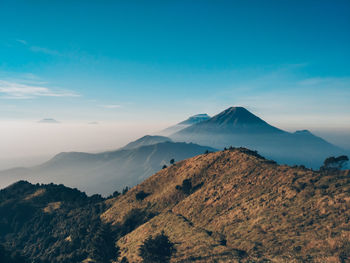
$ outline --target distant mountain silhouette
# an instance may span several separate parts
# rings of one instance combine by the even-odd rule
[[[264,155],[281,163],[294,164],[303,164],[309,167],[318,168],[326,157],[343,153],[341,149],[314,135],[310,132],[305,130],[292,133],[287,132],[272,126],[242,107],[232,107],[205,121],[187,127],[169,136],[175,141],[182,141],[208,145],[215,148],[221,149],[232,145],[237,147],[241,146],[256,150]]]
[[[167,141],[159,143],[137,147],[151,141],[166,140],[166,138],[157,136],[155,137],[148,136],[127,145],[130,146],[118,150],[93,154],[92,153],[74,152],[60,153],[47,162],[41,165],[29,168],[16,168],[0,172],[0,179],[2,187],[19,180],[28,180],[32,182],[49,183],[61,183],[71,187],[76,187],[90,194],[99,193],[105,195],[111,194],[114,190],[120,190],[126,186],[134,186],[161,169],[163,165],[168,165],[171,159],[178,161],[198,155],[203,153],[207,150],[214,151],[213,148],[190,143],[178,143]]]
[[[210,119],[210,116],[206,114],[199,114],[192,116],[185,120],[173,126],[167,128],[161,131],[160,134],[163,135],[167,136],[181,130],[194,124],[196,124],[207,120]]]
[[[52,118],[46,118],[42,119],[39,121],[37,122],[42,123],[60,123],[60,122]]]
[[[121,149],[132,149],[140,147],[159,143],[167,142],[171,142],[173,141],[169,138],[164,136],[156,136],[146,135],[141,138],[129,143]]]
[[[190,117],[186,120],[179,123],[181,126],[181,124],[184,125],[191,125],[202,122],[206,120],[210,119],[210,116],[206,114],[198,114]]]

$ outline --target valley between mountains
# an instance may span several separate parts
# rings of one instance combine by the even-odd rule
[[[318,169],[326,158],[330,156],[349,155],[346,151],[305,130],[290,133],[272,126],[243,107],[231,107],[210,118],[207,114],[199,114],[159,132],[160,135],[147,135],[132,142],[121,148],[111,151],[97,153],[69,152],[59,153],[50,160],[40,165],[32,167],[18,167],[0,172],[0,187],[4,187],[19,180],[28,180],[34,183],[56,183],[77,188],[90,194],[100,194],[107,196],[111,194],[116,190],[120,191],[127,186],[131,187],[141,182],[158,171],[172,159],[179,161],[202,154],[207,151],[211,152],[222,150],[226,147],[244,147],[258,151],[261,155],[274,160],[280,164],[297,165],[304,165],[309,168]]]

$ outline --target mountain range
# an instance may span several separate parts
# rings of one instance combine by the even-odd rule
[[[142,262],[139,251],[145,241],[161,233],[167,236],[176,249],[171,257],[171,263],[190,262],[245,262],[347,262],[350,256],[350,208],[350,171],[331,170],[315,171],[301,167],[293,167],[277,164],[273,161],[265,159],[256,152],[243,148],[232,148],[227,150],[203,154],[178,162],[158,172],[122,195],[104,199],[97,195],[89,197],[77,190],[58,185],[35,185],[21,181],[0,191],[0,243],[6,250],[27,258],[29,262],[111,262]],[[158,253],[155,247],[151,253]]]
[[[0,172],[0,180],[2,188],[18,180],[28,180],[32,182],[48,183],[52,182],[59,183],[78,188],[90,194],[99,193],[107,196],[116,190],[120,190],[127,186],[134,186],[158,171],[172,159],[180,161],[208,151],[216,151],[225,147],[246,147],[257,151],[265,157],[273,159],[282,164],[301,165],[317,169],[321,166],[324,159],[330,156],[345,154],[343,150],[314,135],[306,130],[299,131],[292,133],[284,131],[269,124],[242,107],[231,107],[212,117],[205,114],[197,114],[159,133],[164,134],[172,133],[168,137],[157,135],[147,135],[117,150],[98,153],[69,152],[57,154],[54,158],[38,166],[27,168],[15,168]]]
[[[241,146],[256,150],[263,155],[278,162],[293,165],[298,165],[302,164],[315,169],[319,168],[324,160],[331,155],[337,155],[344,154],[345,151],[306,130],[299,131],[292,133],[284,131],[269,124],[242,107],[231,107],[209,119],[203,121],[192,125],[174,133],[169,136],[175,141],[182,141],[203,144],[219,149],[231,146],[239,147]]]

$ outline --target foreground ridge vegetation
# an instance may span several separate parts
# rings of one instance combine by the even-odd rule
[[[344,157],[327,160],[328,167],[315,171],[299,166],[292,167],[277,164],[248,149],[231,147],[220,152],[207,153],[179,162],[163,169],[137,186],[105,199],[98,195],[89,197],[77,190],[58,185],[35,185],[22,181],[0,191],[0,226],[0,241],[5,255],[23,256],[32,262],[213,262],[345,262],[350,256],[350,170],[333,169],[340,166],[333,161],[340,161],[343,166]]]
[[[138,252],[144,241],[153,236],[164,232],[175,245],[176,251],[171,258],[171,262],[343,262],[350,256],[350,181],[349,170],[327,169],[316,171],[300,166],[279,165],[248,149],[231,147],[223,151],[204,154],[182,161],[162,170],[117,199],[106,201],[112,206],[102,214],[102,220],[117,226],[129,212],[136,208],[156,215],[118,240],[117,244],[120,248],[121,256],[128,258],[129,262],[143,262]],[[139,200],[135,197],[137,193],[148,193],[144,199]]]
[[[97,195],[89,197],[85,194],[75,189],[68,188],[62,185],[56,185],[52,184],[46,185],[33,185],[24,181],[20,181],[0,191],[0,214],[2,215],[0,219],[0,242],[9,250],[17,253],[30,260],[30,262],[80,262],[87,258],[106,258],[106,253],[111,245],[113,248],[113,255],[108,255],[112,258],[116,255],[113,237],[110,231],[106,232],[105,228],[109,226],[102,223],[99,216],[106,208],[104,200],[101,196]]]

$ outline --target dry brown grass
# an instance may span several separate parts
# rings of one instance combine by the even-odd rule
[[[47,191],[44,189],[40,189],[31,194],[25,197],[25,198],[23,199],[27,201],[39,196],[41,196]]]
[[[125,195],[111,201],[112,207],[103,214],[102,219],[113,224],[120,222],[125,214],[133,208],[140,208],[160,214],[124,237],[118,243],[124,256],[128,257],[131,262],[140,262],[136,252],[141,243],[150,235],[154,235],[163,230],[169,235],[170,240],[176,244],[177,252],[171,261],[176,262],[238,262],[237,249],[246,251],[248,256],[240,258],[241,262],[248,261],[258,262],[264,259],[274,262],[340,262],[350,256],[350,182],[349,171],[330,174],[321,174],[307,169],[276,165],[238,150],[229,150],[221,152],[201,155],[178,163],[159,172],[131,190]],[[184,179],[191,179],[193,186],[203,184],[198,190],[188,196],[176,189],[176,185],[180,185]],[[142,190],[151,194],[142,201],[136,201],[135,194]]]
[[[60,208],[62,203],[63,202],[50,202],[52,203],[48,203],[48,205],[44,208],[43,209],[44,212],[47,213],[51,213],[56,210]]]

